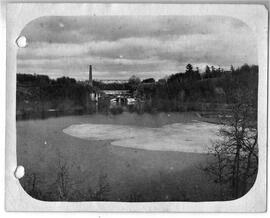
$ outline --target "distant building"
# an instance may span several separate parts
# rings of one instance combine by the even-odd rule
[[[129,90],[102,90],[103,93],[107,95],[128,95],[129,94]]]
[[[101,80],[96,80],[98,81],[105,84],[110,84],[114,83],[121,84],[128,83],[128,80],[118,79],[119,80],[109,79],[105,79]]]
[[[155,79],[153,78],[148,78],[146,79],[145,79],[141,82],[144,83],[155,83]]]
[[[98,99],[100,96],[100,92],[94,87],[93,86],[92,70],[92,65],[89,65],[89,75],[88,84],[91,88],[90,92],[89,93],[89,94],[91,101],[98,101]]]
[[[92,65],[89,65],[89,78],[88,82],[91,87],[93,86],[92,73]]]
[[[91,101],[98,101],[101,96],[102,95],[104,94],[110,96],[118,96],[120,95],[125,96],[129,95],[129,90],[116,90],[118,89],[110,90],[100,90],[99,88],[95,87],[94,88],[93,80],[92,65],[89,65],[89,76],[87,84],[88,85],[92,88],[89,90],[89,94]],[[105,79],[103,80],[96,80],[94,81],[100,82],[104,84],[114,84],[112,83],[121,84],[128,83],[128,80],[116,79]]]

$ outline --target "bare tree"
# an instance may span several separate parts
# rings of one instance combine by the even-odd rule
[[[203,169],[214,177],[216,182],[220,184],[220,193],[222,196],[222,188],[223,184],[229,184],[233,198],[237,198],[245,194],[250,187],[249,183],[254,180],[254,178],[257,172],[258,163],[258,159],[257,155],[258,151],[257,147],[256,106],[256,102],[254,105],[254,93],[248,90],[237,90],[235,93],[235,102],[230,113],[224,114],[222,118],[223,127],[218,131],[223,140],[214,143],[208,152],[215,158]]]
[[[43,194],[40,188],[40,183],[41,185],[42,181],[39,174],[35,172],[28,172],[25,176],[25,180],[22,184],[26,191],[31,196],[37,199],[42,199],[43,196],[44,198],[44,192]]]
[[[68,187],[70,182],[69,172],[68,167],[66,163],[59,159],[58,161],[58,165],[57,180],[56,180],[58,192],[60,200],[68,200],[70,188]]]
[[[107,199],[107,196],[111,189],[109,184],[108,181],[107,174],[102,173],[99,175],[98,182],[96,189],[94,190],[91,188],[89,188],[88,193],[87,199],[90,200],[99,201],[103,201]]]
[[[72,199],[73,197],[73,192],[77,190],[74,190],[74,186],[78,185],[81,182],[79,181],[75,182],[74,178],[71,177],[71,172],[73,165],[74,164],[68,164],[64,157],[63,157],[59,151],[57,151],[57,164],[56,179],[55,183],[57,190],[57,198],[59,198],[59,200],[65,200],[67,201]]]
[[[227,182],[227,177],[225,172],[226,170],[228,157],[226,156],[228,155],[223,141],[215,141],[211,147],[209,149],[209,153],[208,153],[211,157],[214,156],[208,162],[206,167],[200,167],[200,169],[202,169],[213,178],[214,182],[218,184],[219,186],[219,197],[222,201],[224,197],[224,186]]]

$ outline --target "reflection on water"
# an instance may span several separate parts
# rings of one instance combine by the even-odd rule
[[[186,123],[174,123],[155,128],[149,127],[142,127],[131,125],[103,124],[94,124],[90,123],[84,124],[72,125],[62,131],[72,136],[89,140],[112,140],[111,145],[133,148],[140,149],[164,151],[175,151],[188,152],[205,153],[212,140],[218,139],[217,134],[219,126],[215,124],[211,124],[197,121]]]

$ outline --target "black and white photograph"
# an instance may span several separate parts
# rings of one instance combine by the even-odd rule
[[[265,72],[261,70],[260,51],[257,33],[245,22],[232,16],[214,14],[200,15],[195,13],[187,14],[118,14],[108,13],[78,16],[56,15],[41,16],[31,20],[21,29],[14,42],[17,49],[15,60],[16,72],[14,72],[16,96],[14,100],[14,112],[17,168],[14,172],[21,187],[28,196],[41,202],[112,202],[135,203],[182,202],[230,202],[242,198],[249,193],[255,183],[260,165],[260,148],[258,137],[261,133],[258,124],[260,85],[259,79]]]

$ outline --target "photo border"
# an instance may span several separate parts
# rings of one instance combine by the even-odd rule
[[[11,211],[78,211],[151,212],[263,212],[266,210],[267,172],[267,136],[268,100],[267,96],[268,88],[268,11],[264,5],[250,4],[247,5],[243,4],[234,5],[228,4],[155,4],[151,3],[137,4],[97,3],[8,3],[6,13],[7,17],[6,40],[7,59],[6,72],[6,121],[5,180],[6,210]],[[222,202],[217,201],[213,202],[154,202],[144,203],[104,202],[49,202],[37,200],[29,196],[21,186],[19,181],[15,178],[14,173],[17,166],[16,149],[16,75],[17,59],[16,55],[18,49],[15,42],[24,26],[32,20],[44,16],[86,16],[84,15],[93,16],[130,15],[202,15],[208,15],[229,16],[239,19],[248,25],[256,35],[258,51],[259,79],[258,98],[258,130],[259,160],[258,174],[255,184],[247,194],[240,198],[235,200]]]

